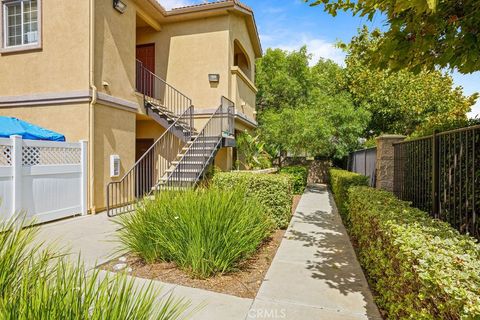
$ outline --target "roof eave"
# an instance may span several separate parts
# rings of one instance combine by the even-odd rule
[[[206,3],[169,10],[168,11],[156,0],[137,0],[137,3],[144,3],[147,7],[144,8],[151,12],[152,7],[158,14],[152,14],[153,17],[158,19],[160,23],[170,23],[185,19],[186,20],[201,18],[203,17],[202,15],[210,12],[223,11],[227,14],[232,11],[238,13],[247,17],[247,26],[254,50],[256,58],[260,58],[262,55],[262,48],[254,15],[253,10],[249,7],[237,0],[229,0]]]
[[[230,0],[228,1],[222,1],[202,4],[185,7],[174,9],[167,11],[165,17],[177,17],[183,15],[190,15],[197,14],[203,12],[213,11],[220,10],[232,11],[237,12],[247,17],[247,24],[254,49],[256,58],[260,58],[263,54],[262,48],[259,36],[258,30],[253,11],[251,8],[243,4],[237,0]]]

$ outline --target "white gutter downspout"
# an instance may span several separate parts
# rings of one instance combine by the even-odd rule
[[[96,214],[96,209],[94,203],[94,176],[95,178],[94,153],[94,106],[97,101],[97,89],[94,83],[94,38],[95,16],[95,0],[90,0],[89,3],[90,8],[89,13],[89,26],[90,30],[89,35],[89,85],[91,93],[91,98],[89,106],[89,139],[88,137],[89,145],[89,202],[90,206],[91,214]]]

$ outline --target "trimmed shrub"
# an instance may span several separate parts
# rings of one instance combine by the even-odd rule
[[[290,175],[278,174],[265,174],[245,173],[226,172],[216,174],[213,179],[213,186],[222,189],[243,188],[248,196],[256,199],[265,207],[268,214],[275,222],[277,228],[286,228],[290,222],[293,196],[292,191],[292,178]]]
[[[347,206],[348,196],[348,191],[350,187],[355,186],[368,186],[368,177],[352,172],[344,170],[331,168],[329,171],[330,177],[330,183],[336,204],[344,222],[344,223],[348,224],[348,210]]]
[[[419,209],[413,208],[406,202],[399,200],[391,193],[366,187],[352,187],[349,192],[350,233],[358,241],[359,259],[365,270],[372,286],[378,294],[377,304],[387,312],[389,319],[480,319],[480,245],[472,238],[461,234],[446,223],[431,218]]]
[[[308,169],[306,167],[302,166],[287,166],[289,167],[285,167],[281,168],[280,173],[286,174],[290,174],[292,176],[293,180],[293,193],[297,195],[299,195],[303,194],[307,184],[308,173]]]
[[[249,257],[257,250],[259,246],[270,234],[273,227],[273,223],[266,214],[265,209],[256,199],[246,198],[243,190],[200,189],[185,191],[163,191],[157,194],[154,199],[145,199],[139,206],[136,213],[122,216],[119,222],[123,228],[119,231],[119,239],[126,249],[138,255],[148,263],[159,261],[173,262],[180,268],[190,273],[193,277],[204,278],[234,270],[240,262]]]
[[[192,313],[185,313],[191,304],[187,301],[176,299],[169,294],[159,301],[160,292],[150,285],[142,286],[136,286],[133,279],[128,279],[126,274],[118,274],[101,277],[98,269],[89,270],[81,263],[71,264],[63,253],[33,242],[38,232],[38,227],[30,227],[22,229],[22,221],[15,219],[0,224],[0,319],[66,319],[79,320],[88,319],[92,320],[101,319],[161,319],[165,320],[184,319]]]

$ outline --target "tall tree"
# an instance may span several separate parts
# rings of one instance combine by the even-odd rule
[[[358,139],[363,133],[368,122],[368,113],[362,108],[355,108],[350,94],[341,88],[345,74],[344,70],[333,62],[320,60],[316,66],[309,67],[310,58],[305,47],[298,51],[288,52],[279,49],[268,50],[263,58],[257,62],[257,85],[260,90],[258,94],[260,133],[268,148],[275,150],[275,155],[279,152],[288,152],[298,155],[306,153],[316,156],[333,157],[341,158],[358,145]]]
[[[461,72],[468,73],[480,70],[480,1],[476,0],[364,0],[360,1],[344,0],[304,0],[313,6],[322,5],[325,11],[334,16],[340,11],[349,11],[372,20],[376,13],[386,17],[388,30],[382,34],[377,46],[371,48],[366,54],[370,56],[369,62],[372,66],[397,70],[405,68],[418,72],[425,69],[434,70],[438,67],[444,68],[457,69]]]
[[[262,110],[267,108],[279,110],[286,106],[293,107],[307,103],[311,87],[309,62],[310,57],[305,46],[298,51],[287,53],[280,49],[268,49],[266,53],[258,62],[256,66],[256,84],[258,88],[257,103],[257,109]]]
[[[469,97],[464,96],[462,89],[458,87],[454,87],[452,78],[446,72],[423,70],[416,74],[405,69],[398,71],[371,69],[368,64],[370,57],[365,54],[377,46],[380,40],[377,36],[371,34],[365,27],[348,45],[342,45],[347,54],[346,63],[346,86],[357,106],[363,105],[372,115],[368,128],[369,134],[373,136],[383,133],[396,133],[408,135],[414,134],[419,135],[431,133],[434,129],[443,130],[459,127],[467,124],[467,115],[475,101],[478,95],[473,95]]]

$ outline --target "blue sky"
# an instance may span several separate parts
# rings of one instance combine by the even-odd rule
[[[251,7],[254,11],[263,48],[281,48],[287,50],[295,50],[306,44],[313,57],[313,62],[320,57],[331,59],[339,63],[343,62],[344,56],[343,52],[335,48],[334,44],[338,41],[348,42],[365,23],[369,28],[382,27],[384,22],[380,17],[371,22],[364,18],[354,17],[350,14],[340,13],[335,18],[325,13],[321,7],[312,7],[300,0],[243,0],[242,2]],[[465,94],[471,94],[475,92],[480,92],[480,71],[469,75],[453,74],[455,84],[463,87]],[[165,6],[169,8],[205,2],[201,0],[158,0]],[[480,113],[480,100],[474,107],[470,115],[472,117]]]

